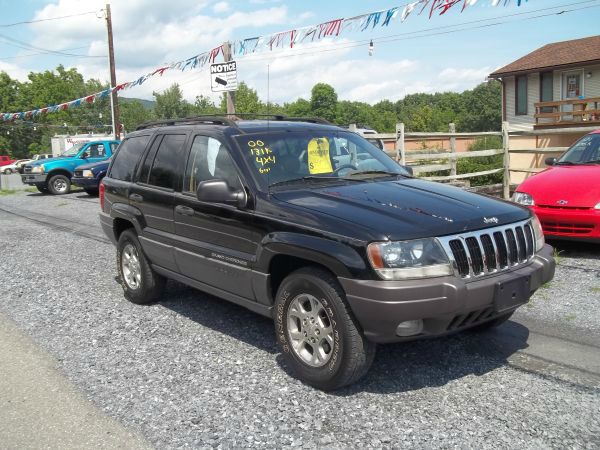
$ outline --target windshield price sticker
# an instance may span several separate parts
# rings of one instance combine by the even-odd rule
[[[255,161],[261,166],[258,169],[261,174],[268,173],[271,169],[276,163],[276,157],[270,149],[266,147],[264,142],[260,140],[254,141],[248,141],[248,145],[250,149],[251,154],[255,157]]]
[[[333,173],[333,169],[331,161],[329,141],[325,138],[312,138],[308,145],[308,162],[310,175],[311,174]]]

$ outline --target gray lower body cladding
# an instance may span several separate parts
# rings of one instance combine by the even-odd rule
[[[397,281],[361,280],[338,278],[344,289],[351,308],[369,340],[380,343],[396,342],[440,336],[471,327],[511,312],[528,301],[529,297],[542,285],[553,278],[555,266],[551,247],[546,245],[533,259],[530,263],[510,271],[468,282],[453,276],[417,280]],[[507,307],[499,305],[497,291],[499,287],[520,279],[528,283],[529,293],[520,302],[511,304]],[[423,329],[420,334],[408,337],[397,337],[396,330],[400,322],[423,319]]]

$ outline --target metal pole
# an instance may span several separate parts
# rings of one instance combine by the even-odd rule
[[[235,92],[231,91],[227,91],[226,93],[227,115],[235,115]],[[229,42],[225,42],[222,47],[224,59],[224,62],[228,62],[232,61],[231,49],[231,45]]]
[[[116,86],[116,77],[114,55],[112,24],[110,4],[106,4],[106,16],[108,39],[109,62],[111,90]],[[112,128],[114,139],[120,139],[119,112],[118,99],[116,90],[111,91]]]
[[[510,156],[509,149],[510,151],[509,134],[509,123],[505,121],[502,124],[502,130],[503,152],[503,164],[504,168],[503,177],[503,198],[507,200],[510,198]]]
[[[402,165],[406,165],[405,140],[405,123],[396,123],[396,144],[395,148],[396,152],[396,161]]]

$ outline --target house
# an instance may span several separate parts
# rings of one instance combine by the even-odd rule
[[[493,72],[489,77],[500,80],[503,87],[503,120],[508,122],[511,131],[550,129],[593,126],[600,127],[600,35],[585,38],[548,44]]]
[[[549,156],[559,156],[564,148],[569,146],[585,134],[596,129],[600,129],[600,35],[584,38],[548,44],[493,72],[489,77],[498,80],[502,83],[502,109],[503,121],[507,122],[510,135],[509,149],[516,152],[510,156],[511,183],[517,184],[544,168],[544,159]],[[526,152],[530,149],[537,149],[536,153]],[[547,148],[547,152],[539,151]]]

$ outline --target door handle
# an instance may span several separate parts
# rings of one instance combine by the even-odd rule
[[[194,214],[194,210],[191,208],[186,206],[180,205],[179,205],[175,207],[175,212],[179,214],[189,216],[193,216]]]
[[[130,194],[129,197],[130,200],[136,202],[140,203],[143,202],[143,198],[141,195],[137,194]]]

